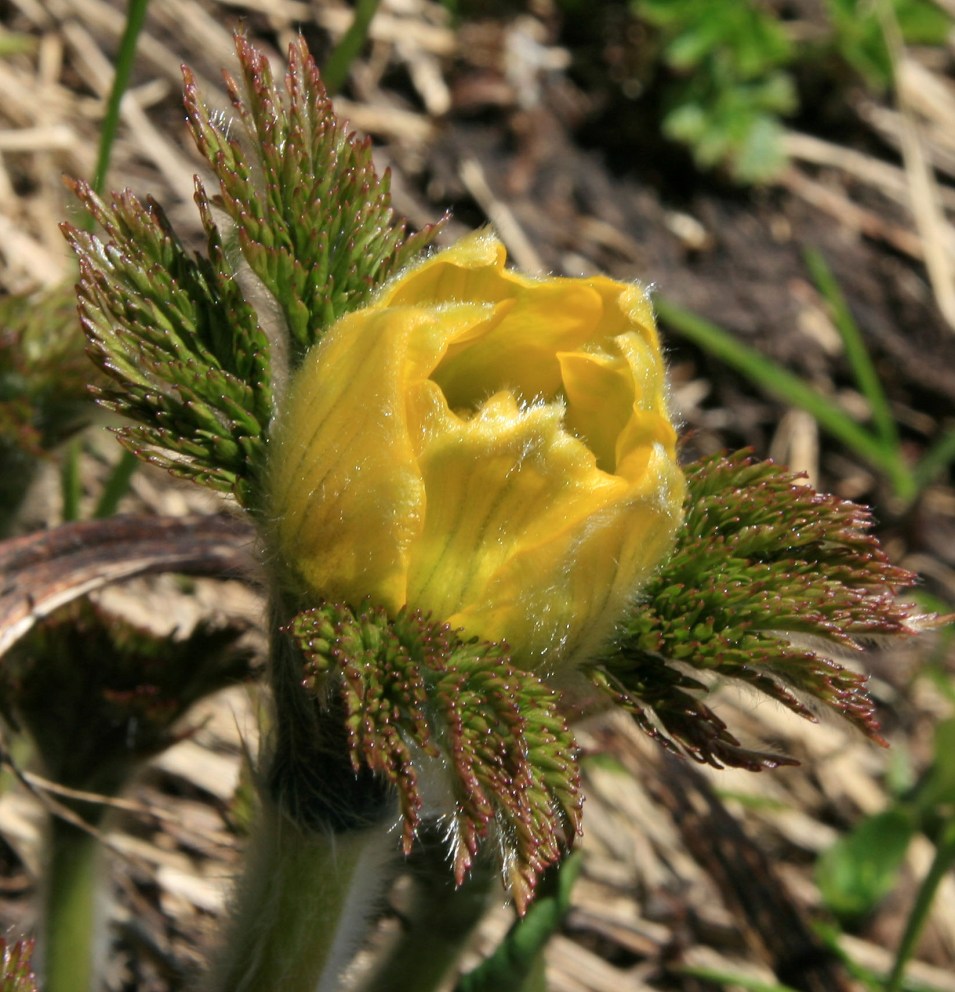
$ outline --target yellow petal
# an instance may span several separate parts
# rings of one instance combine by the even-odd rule
[[[497,302],[512,295],[513,275],[505,270],[506,253],[504,247],[489,230],[479,230],[464,238],[451,248],[434,254],[418,265],[411,267],[385,286],[375,302],[376,307],[409,306],[423,306],[451,302],[474,301]]]
[[[665,372],[649,302],[640,288],[606,279],[532,279],[506,270],[504,249],[492,234],[481,232],[405,271],[382,290],[372,305],[337,322],[297,371],[277,422],[270,458],[275,541],[285,574],[294,573],[312,595],[344,599],[355,606],[368,596],[393,611],[410,604],[483,638],[508,641],[518,662],[552,672],[592,656],[669,548],[682,518],[683,477],[676,460],[676,433],[667,410]]]
[[[615,473],[617,462],[617,441],[633,414],[634,404],[633,376],[629,364],[623,356],[598,353],[572,352],[557,355],[568,405],[566,420],[567,428],[584,441],[595,454],[597,466],[607,473]]]
[[[508,393],[498,393],[468,421],[455,416],[431,393],[431,408],[425,415],[427,442],[419,456],[427,498],[425,524],[410,556],[409,601],[480,637],[507,640],[523,663],[543,667],[589,652],[605,638],[616,619],[672,541],[682,501],[682,475],[664,451],[653,452],[653,485],[635,487],[623,479],[596,470],[594,455],[585,444],[564,430],[561,404],[540,405],[522,410]]]
[[[299,574],[323,595],[357,603],[369,595],[395,611],[406,602],[407,552],[423,526],[425,494],[405,411],[410,384],[421,379],[436,363],[458,328],[472,325],[487,313],[486,305],[473,303],[445,309],[439,322],[430,310],[408,308],[362,311],[344,317],[306,357],[291,386],[270,447],[272,505],[282,508],[274,524],[278,545]]]

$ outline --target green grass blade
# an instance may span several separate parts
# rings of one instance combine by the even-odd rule
[[[816,285],[828,304],[834,323],[841,336],[847,357],[860,390],[870,406],[875,427],[879,436],[886,445],[899,446],[898,428],[877,372],[858,326],[853,318],[845,298],[832,272],[821,253],[811,248],[805,251],[804,258]]]
[[[950,464],[955,461],[955,428],[946,433],[934,443],[916,465],[914,469],[915,481],[919,491],[923,489],[928,485]]]
[[[354,20],[326,61],[321,72],[322,80],[329,95],[337,93],[344,84],[351,66],[359,54],[367,39],[370,26],[381,0],[358,0],[355,9]]]
[[[79,506],[82,489],[79,470],[81,447],[79,440],[73,440],[65,449],[62,463],[60,469],[60,484],[63,508],[62,512],[63,522],[69,522],[79,519]]]
[[[124,449],[120,458],[114,467],[105,485],[94,510],[94,518],[102,519],[115,514],[120,500],[129,492],[131,480],[139,464],[137,457],[129,451]]]
[[[886,992],[902,992],[904,970],[917,944],[919,938],[926,923],[938,888],[944,878],[955,863],[955,820],[950,820],[943,834],[932,863],[918,891],[914,905],[906,923],[906,927],[899,945],[894,965],[885,987]]]
[[[582,858],[577,853],[547,873],[543,881],[541,891],[523,919],[517,921],[491,956],[475,969],[460,978],[454,992],[533,992],[545,988],[543,973],[543,951],[552,935],[556,932],[570,907],[571,890],[582,867]]]
[[[785,403],[807,410],[822,428],[887,477],[899,499],[910,501],[917,493],[914,476],[902,459],[900,451],[855,422],[837,403],[823,395],[792,373],[735,338],[723,328],[658,296],[654,301],[656,311],[662,320],[680,334],[745,376],[761,389]]]
[[[144,24],[149,0],[129,0],[125,26],[117,56],[114,78],[100,134],[98,156],[92,186],[96,194],[102,194],[105,187],[110,158],[118,127],[121,101],[128,86],[134,60],[138,38]]]

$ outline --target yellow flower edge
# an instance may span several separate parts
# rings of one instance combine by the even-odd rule
[[[342,317],[308,354],[292,380],[271,442],[270,476],[274,539],[282,564],[311,595],[358,604],[367,597],[395,612],[407,604],[484,639],[508,642],[518,663],[546,674],[587,659],[598,650],[642,585],[671,548],[682,517],[684,479],[676,459],[676,432],[667,409],[665,369],[650,304],[642,288],[603,277],[533,279],[506,269],[506,250],[491,232],[481,231],[405,271],[384,287],[371,306]]]

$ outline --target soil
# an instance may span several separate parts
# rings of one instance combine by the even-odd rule
[[[909,90],[876,96],[854,81],[806,86],[807,101],[785,135],[790,161],[772,182],[741,188],[720,172],[700,172],[687,152],[660,136],[659,79],[645,78],[639,99],[624,86],[631,59],[640,74],[641,38],[628,34],[624,3],[585,12],[548,0],[465,9],[456,24],[442,5],[424,0],[385,0],[337,104],[341,113],[374,139],[376,162],[393,170],[395,205],[417,227],[450,213],[443,242],[490,221],[518,266],[528,272],[580,275],[597,271],[651,285],[659,297],[712,321],[840,403],[863,423],[869,416],[830,313],[804,259],[808,249],[824,256],[864,337],[912,463],[955,426],[955,189],[955,46],[904,52]],[[816,857],[864,816],[886,808],[902,781],[916,782],[931,762],[935,726],[952,716],[953,642],[938,634],[865,656],[890,749],[884,752],[832,722],[812,726],[729,690],[718,694],[720,713],[744,739],[772,743],[800,760],[801,767],[754,775],[675,762],[619,717],[580,729],[584,750],[612,758],[587,761],[583,873],[567,923],[548,951],[548,987],[558,992],[751,989],[745,979],[809,990],[866,987],[825,950],[814,924],[832,921],[812,872]],[[112,831],[115,941],[108,988],[165,992],[183,988],[214,940],[241,844],[232,798],[247,748],[254,748],[255,704],[244,688],[215,698],[189,719],[196,732],[156,761]],[[30,39],[25,50],[0,59],[0,290],[15,294],[73,278],[57,223],[76,214],[60,175],[90,176],[124,6],[100,0],[0,0],[0,23]],[[805,472],[815,486],[873,506],[880,536],[895,561],[921,573],[920,590],[942,612],[955,610],[955,496],[951,466],[944,466],[913,504],[903,506],[883,475],[798,412],[662,323],[687,457],[746,447]],[[293,33],[301,29],[320,64],[351,20],[344,2],[152,0],[115,151],[109,185],[155,196],[186,239],[197,234],[191,174],[202,169],[183,127],[179,65],[191,65],[210,104],[226,107],[219,67],[233,65],[231,31],[240,25],[279,65]],[[36,894],[37,796],[11,789],[0,802],[0,933],[28,928]],[[845,924],[840,947],[860,968],[886,971],[935,848],[919,834],[892,892],[864,917]],[[944,880],[909,975],[931,988],[955,990],[955,882]],[[158,473],[143,471],[125,508],[170,514],[210,506]],[[235,582],[232,591],[197,594],[220,613],[260,619],[254,595]],[[42,478],[26,512],[35,527],[57,522],[56,502]],[[510,918],[503,907],[488,920],[476,952],[488,947]],[[817,5],[794,5],[801,28],[819,29]]]

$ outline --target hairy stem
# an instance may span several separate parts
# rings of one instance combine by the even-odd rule
[[[281,618],[273,618],[270,669],[275,713],[264,768],[261,809],[246,858],[245,877],[238,889],[236,910],[227,941],[205,992],[338,992],[342,972],[364,936],[370,918],[392,880],[389,864],[398,856],[397,802],[385,783],[368,771],[356,771],[351,762],[343,712],[334,697],[319,705],[302,687],[301,654],[284,632]]]
[[[387,824],[341,833],[321,833],[297,825],[282,814],[274,804],[265,803],[247,857],[246,876],[239,889],[237,910],[220,962],[206,989],[210,992],[331,992],[339,987],[341,975],[365,929],[366,922],[390,877],[386,863],[397,843]]]
[[[492,893],[500,891],[499,875],[487,860],[480,859],[463,885],[457,888],[448,869],[446,852],[440,838],[435,838],[411,859],[410,867],[414,877],[414,892],[409,906],[402,912],[403,930],[376,963],[375,969],[360,985],[361,992],[430,992],[445,985],[448,975],[461,956],[490,903]]]

